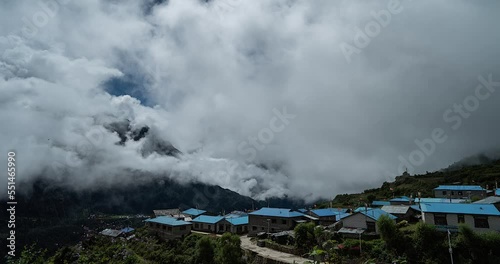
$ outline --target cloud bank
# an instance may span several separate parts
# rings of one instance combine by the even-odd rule
[[[43,0],[35,3],[31,1],[3,1],[0,5],[0,140],[2,154],[15,149],[18,157],[18,182],[26,182],[38,176],[66,179],[77,188],[91,188],[97,185],[132,182],[132,172],[146,172],[166,176],[182,182],[197,181],[218,185],[258,199],[284,195],[311,200],[376,186],[408,168],[413,174],[440,169],[464,157],[499,147],[500,69],[500,31],[492,30],[500,21],[496,13],[500,5],[497,1],[472,2],[468,1],[379,1],[375,2],[278,0],[274,1],[212,0],[172,0],[164,2],[122,0],[56,1]],[[149,127],[146,137],[119,144],[121,137],[109,124],[128,121],[131,131]],[[158,144],[171,144],[183,154],[169,157],[156,151]],[[0,167],[5,172],[6,161]],[[7,184],[4,176],[0,183]]]

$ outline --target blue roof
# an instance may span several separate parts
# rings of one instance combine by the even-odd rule
[[[413,199],[411,198],[406,196],[402,196],[400,197],[396,197],[390,200],[390,202],[408,202]]]
[[[416,198],[415,201],[415,203],[464,203],[467,201],[464,199],[457,199],[439,198]]]
[[[168,225],[175,226],[187,225],[191,225],[191,223],[185,221],[179,220],[178,220],[175,218],[164,216],[160,216],[155,218],[145,220],[146,222],[150,222]]]
[[[296,210],[300,212],[302,213],[305,213],[309,210],[302,208],[300,209]]]
[[[482,191],[487,190],[478,185],[440,185],[440,186],[434,189],[435,190],[445,190],[464,191]]]
[[[342,213],[338,215],[337,214],[338,218],[336,218],[337,221],[346,217],[350,216],[352,214],[348,213]]]
[[[495,192],[495,196],[500,196],[500,189],[496,189]]]
[[[221,216],[213,216],[201,215],[192,220],[192,222],[206,223],[211,224],[215,224],[225,218]]]
[[[367,207],[359,207],[355,209],[354,212],[359,212],[369,210],[371,210],[375,208]]]
[[[377,208],[373,209],[369,209],[368,211],[364,211],[364,210],[358,212],[366,216],[371,218],[376,221],[383,215],[385,215],[389,216],[389,218],[393,219],[397,219],[397,217],[380,209]]]
[[[250,215],[268,216],[275,217],[282,217],[287,218],[298,217],[303,216],[303,214],[299,212],[292,211],[291,209],[275,208],[269,208],[265,207],[258,210],[250,213]]]
[[[135,229],[130,227],[126,227],[120,230],[124,233],[128,233],[134,231]]]
[[[326,208],[322,209],[318,209],[312,210],[310,211],[320,217],[333,216],[348,212],[347,211],[347,209],[337,208]]]
[[[420,212],[421,210],[419,206],[417,205],[411,205],[410,207],[415,210]]]
[[[422,212],[435,213],[443,213],[460,214],[483,215],[487,215],[500,216],[500,211],[492,204],[456,203],[421,203]]]
[[[232,218],[226,218],[226,222],[227,221],[233,225],[247,225],[249,221],[248,218],[248,216],[240,216],[242,217]]]
[[[182,213],[194,216],[198,216],[203,214],[207,212],[204,210],[197,209],[193,208],[189,208],[191,209],[188,209],[182,212]]]
[[[390,202],[388,201],[373,201],[372,204],[372,206],[379,206],[390,205]]]

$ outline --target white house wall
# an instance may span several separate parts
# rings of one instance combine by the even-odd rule
[[[480,231],[478,232],[484,231],[490,231],[494,230],[496,231],[500,231],[500,217],[496,216],[488,216],[489,229],[483,228],[475,228],[474,225],[474,216],[472,215],[464,215],[465,224],[472,228],[475,231]],[[457,227],[459,226],[457,214],[446,214],[447,224],[448,226]],[[435,225],[434,218],[434,214],[432,213],[423,213],[422,218],[424,222],[430,224]]]

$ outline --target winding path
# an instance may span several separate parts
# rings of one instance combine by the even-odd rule
[[[241,247],[246,250],[249,250],[256,253],[260,256],[277,261],[285,263],[291,263],[302,264],[307,261],[311,262],[310,260],[294,255],[274,250],[264,247],[260,247],[253,243],[248,236],[241,236]]]

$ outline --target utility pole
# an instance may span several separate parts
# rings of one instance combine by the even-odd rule
[[[453,257],[453,251],[451,245],[451,240],[450,236],[451,234],[449,230],[450,229],[447,229],[448,237],[449,246],[449,250],[451,262],[451,264],[454,264]]]

